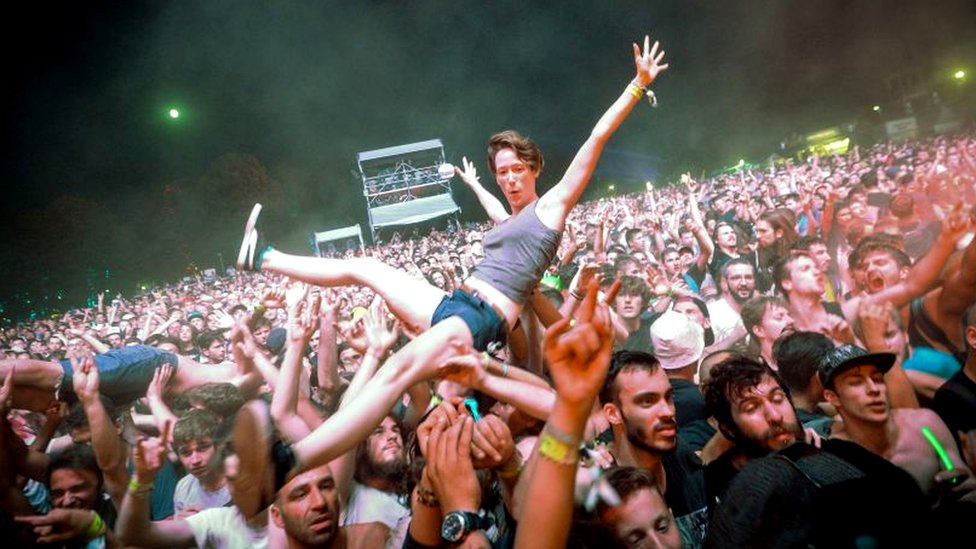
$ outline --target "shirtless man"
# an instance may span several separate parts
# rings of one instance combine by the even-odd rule
[[[824,397],[838,412],[843,421],[843,429],[836,429],[832,437],[854,442],[887,459],[910,473],[933,505],[944,509],[959,505],[976,505],[976,480],[960,456],[952,436],[945,424],[935,413],[927,409],[892,409],[889,404],[888,392],[883,375],[893,366],[896,356],[890,353],[871,353],[852,345],[843,345],[827,355],[819,366],[819,374],[824,387]],[[946,470],[922,433],[922,426],[927,426],[944,447],[954,466],[952,470]]]

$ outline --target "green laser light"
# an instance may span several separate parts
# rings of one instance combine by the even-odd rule
[[[966,76],[966,72],[963,70],[957,70],[953,75],[955,79],[959,80],[963,80]]]
[[[170,118],[174,119],[178,119],[180,115],[180,112],[176,109],[175,108],[169,110],[169,114]]]

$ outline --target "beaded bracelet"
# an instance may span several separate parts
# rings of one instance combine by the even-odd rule
[[[417,486],[417,500],[423,505],[427,507],[439,507],[440,505],[439,501],[435,493],[431,490],[425,488],[422,484],[418,483]]]

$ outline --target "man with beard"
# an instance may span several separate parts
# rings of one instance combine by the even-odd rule
[[[953,545],[937,538],[949,532],[958,537],[958,523],[951,528],[932,528],[921,492],[910,475],[881,456],[847,440],[825,440],[819,449],[799,441],[797,421],[787,391],[761,363],[715,366],[705,394],[724,433],[736,439],[742,469],[735,469],[734,453],[725,467],[726,481],[711,510],[706,548],[773,547],[907,547]],[[841,374],[860,368],[844,360],[851,357],[843,349],[820,372],[829,386],[833,372]],[[870,380],[860,376],[857,385],[876,391],[884,383],[878,378]],[[715,491],[713,461],[706,471],[710,497]],[[893,443],[886,451],[898,451]],[[746,375],[738,368],[753,372]]]
[[[742,258],[734,258],[725,263],[720,270],[721,274],[720,285],[721,292],[719,297],[707,304],[715,341],[711,348],[711,352],[729,347],[746,335],[746,331],[742,321],[741,310],[743,304],[756,295],[755,278],[755,266],[749,261]]]
[[[801,251],[792,251],[786,258],[775,266],[774,271],[775,282],[787,301],[790,314],[794,321],[796,329],[807,331],[822,333],[841,343],[852,343],[854,338],[849,325],[844,317],[843,312],[838,304],[822,301],[825,290],[826,277],[809,254]]]
[[[773,344],[782,334],[794,332],[794,322],[786,302],[779,298],[764,296],[757,296],[745,302],[742,307],[741,312],[744,326],[758,350],[759,357],[774,370],[778,369],[773,354]]]
[[[734,355],[714,367],[707,382],[702,386],[708,410],[716,420],[720,431],[734,445],[705,467],[705,477],[709,508],[713,508],[722,499],[728,483],[748,461],[781,449],[803,438],[803,432],[796,415],[788,390],[776,374],[761,362],[739,355]]]
[[[678,442],[673,391],[668,377],[653,355],[641,352],[619,351],[614,353],[607,378],[600,393],[600,401],[614,437],[609,449],[617,465],[638,467],[649,470],[658,481],[658,488],[662,492],[677,521],[685,547],[699,547],[704,537],[707,505],[701,462],[692,450]]]
[[[403,543],[410,516],[408,492],[404,479],[408,476],[408,465],[404,448],[401,426],[398,420],[388,415],[358,447],[356,453],[356,466],[343,526],[370,523],[379,523],[385,526],[388,536],[387,546],[399,548]]]

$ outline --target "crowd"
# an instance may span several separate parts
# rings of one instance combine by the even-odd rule
[[[0,528],[14,546],[137,547],[866,547],[960,544],[959,522],[976,514],[976,210],[976,139],[971,132],[902,143],[888,143],[695,181],[690,175],[664,188],[577,204],[605,143],[667,66],[657,45],[634,45],[636,76],[599,122],[560,181],[540,197],[534,185],[545,164],[536,144],[512,131],[496,134],[489,143],[488,167],[507,204],[486,189],[467,157],[455,172],[480,201],[490,221],[323,258],[299,257],[260,244],[258,205],[247,222],[236,275],[163,287],[132,297],[98,295],[98,305],[5,328],[0,335]]]

